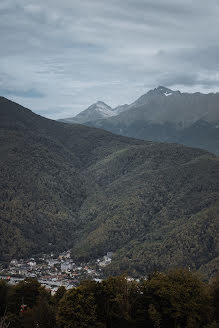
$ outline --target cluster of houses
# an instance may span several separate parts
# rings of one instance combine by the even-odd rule
[[[64,286],[68,289],[78,286],[82,280],[90,279],[91,280],[102,281],[103,277],[103,268],[110,264],[113,253],[110,252],[102,258],[86,263],[76,263],[72,260],[70,251],[66,251],[56,256],[53,254],[44,254],[27,259],[13,259],[7,269],[2,269],[0,275],[0,279],[7,279],[10,283],[14,284],[26,278],[35,278],[43,285],[51,289],[52,293],[55,293],[60,286]]]

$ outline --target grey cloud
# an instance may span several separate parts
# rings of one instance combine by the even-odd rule
[[[180,64],[184,64],[189,63],[192,65],[194,65],[200,69],[216,70],[219,69],[219,64],[218,60],[219,56],[219,45],[215,44],[209,44],[207,47],[199,46],[194,47],[194,46],[164,51],[160,51],[156,54],[158,62],[159,61],[167,61],[171,60],[175,65]]]
[[[217,0],[209,2],[202,0],[165,0],[110,0],[84,0],[80,2],[75,0],[49,0],[45,1],[21,0],[0,0],[0,28],[1,32],[0,63],[0,91],[2,95],[9,95],[12,99],[30,107],[37,112],[55,118],[71,116],[99,99],[107,102],[112,106],[132,101],[150,88],[163,84],[173,87],[181,86],[189,90],[209,88],[210,91],[218,89],[219,73],[218,57],[219,53],[218,41],[219,13],[219,4]]]
[[[200,75],[195,73],[191,73],[187,72],[187,73],[182,72],[180,75],[180,73],[174,74],[167,74],[163,76],[160,78],[161,84],[170,87],[177,85],[188,86],[197,86],[199,85],[204,87],[205,88],[210,88],[215,86],[219,87],[219,76],[212,76],[212,78],[207,77],[209,76],[204,76],[204,77]]]
[[[21,91],[13,89],[14,90],[6,89],[0,87],[0,94],[3,94],[7,96],[14,95],[12,96],[17,96],[27,98],[40,98],[44,97],[44,94],[41,92],[37,90],[31,89],[25,90],[21,90]]]

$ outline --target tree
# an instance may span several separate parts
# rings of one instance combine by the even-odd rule
[[[57,321],[60,327],[61,328],[75,328],[96,327],[100,327],[97,321],[97,309],[94,294],[87,289],[86,286],[81,285],[78,288],[69,290],[60,301],[57,313]]]
[[[212,315],[212,308],[210,305],[210,297],[207,284],[206,285],[194,274],[186,270],[180,269],[171,270],[168,274],[162,273],[155,273],[151,275],[147,281],[141,282],[139,299],[142,303],[140,307],[144,306],[146,317],[149,317],[155,328],[160,326],[170,328],[181,327],[193,328],[202,327],[206,324],[211,321]]]
[[[56,292],[53,299],[54,299],[54,302],[57,307],[59,303],[62,298],[65,294],[66,292],[66,288],[64,286],[60,286]]]
[[[47,300],[41,296],[37,299],[37,304],[31,309],[29,309],[24,313],[23,318],[23,324],[24,328],[31,328],[35,327],[46,328],[56,328],[55,310],[52,306],[48,304]]]
[[[106,327],[127,327],[130,318],[129,313],[130,304],[129,303],[129,284],[127,280],[127,275],[122,275],[117,277],[111,277],[102,282],[99,287],[99,296],[98,313],[102,313],[102,319]]]
[[[4,315],[7,307],[7,302],[9,287],[6,281],[4,280],[0,280],[0,317]]]
[[[10,322],[7,322],[6,320],[6,316],[4,315],[0,320],[0,328],[8,328],[10,326]]]
[[[13,313],[17,313],[17,315],[20,311],[21,305],[23,304],[27,305],[27,307],[31,308],[35,305],[37,301],[37,297],[38,297],[42,288],[40,284],[37,280],[33,279],[24,279],[26,280],[20,282],[12,288],[9,290],[8,299],[8,311]]]
[[[212,280],[210,287],[212,299],[214,310],[214,318],[215,320],[218,324],[219,326],[219,272],[216,277]]]

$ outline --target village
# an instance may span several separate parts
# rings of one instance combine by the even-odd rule
[[[53,253],[49,254],[43,254],[27,259],[13,259],[7,268],[1,268],[0,273],[0,279],[6,279],[11,284],[15,284],[27,278],[35,278],[44,286],[50,289],[52,294],[54,294],[60,286],[64,286],[68,289],[79,286],[81,280],[93,280],[101,282],[104,277],[103,268],[111,263],[113,252],[108,252],[104,257],[85,263],[86,262],[76,264],[71,257],[71,250],[60,253],[57,257]]]

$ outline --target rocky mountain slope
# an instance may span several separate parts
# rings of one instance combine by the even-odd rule
[[[58,120],[61,122],[68,123],[77,123],[81,124],[90,121],[94,121],[99,119],[103,119],[111,117],[117,115],[117,112],[115,111],[109,106],[103,102],[99,101],[94,104],[90,106],[85,110],[81,112],[77,115],[75,117]]]
[[[41,252],[54,251],[71,247],[73,259],[88,259],[104,255],[108,251],[114,252],[112,264],[107,269],[109,274],[127,271],[132,275],[146,274],[156,269],[161,270],[174,266],[188,266],[201,271],[209,276],[215,273],[218,261],[219,175],[219,161],[217,157],[205,151],[180,145],[141,141],[120,136],[101,130],[80,125],[64,124],[43,118],[20,106],[4,98],[0,98],[0,168],[1,190],[0,221],[0,260],[9,260],[14,257],[21,257]]]
[[[122,135],[147,140],[166,142],[172,142],[200,148],[213,152],[219,155],[219,93],[213,94],[205,94],[197,93],[191,94],[178,91],[173,91],[161,86],[153,90],[142,96],[130,105],[119,106],[115,111],[118,115],[102,119],[95,120],[94,117],[90,117],[90,122],[86,122],[87,125],[94,126]]]

